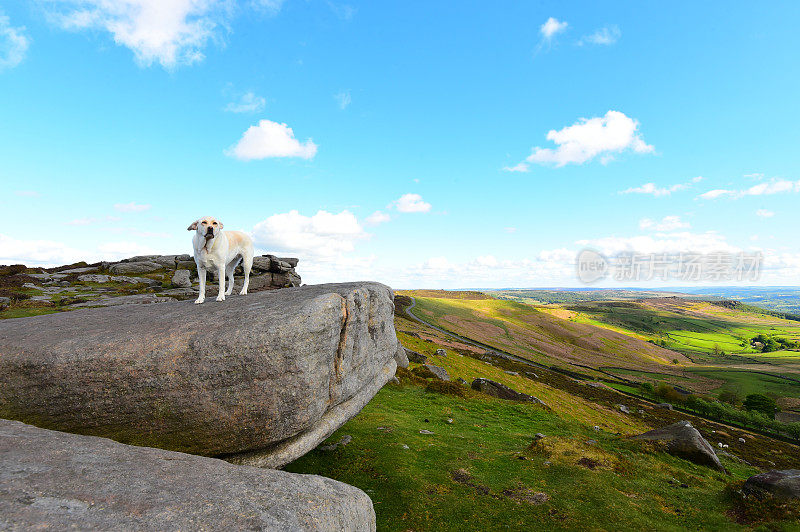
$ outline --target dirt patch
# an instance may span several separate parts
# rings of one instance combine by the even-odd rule
[[[541,505],[548,501],[550,498],[546,493],[535,491],[529,488],[521,487],[515,487],[515,488],[503,490],[502,494],[506,497],[514,501],[518,504],[525,503],[535,505]]]
[[[588,457],[583,457],[577,461],[578,464],[591,470],[593,470],[602,464],[599,461]]]

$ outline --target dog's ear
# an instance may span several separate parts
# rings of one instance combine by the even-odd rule
[[[224,226],[222,222],[218,220],[219,229],[221,230],[225,227]]]
[[[197,229],[198,225],[198,221],[194,221],[187,229],[187,230],[192,231]]]

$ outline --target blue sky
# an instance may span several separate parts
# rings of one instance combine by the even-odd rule
[[[80,260],[116,259],[135,254],[191,252],[189,223],[204,215],[217,216],[227,228],[251,232],[260,251],[301,257],[299,272],[307,282],[376,279],[397,287],[575,286],[574,257],[585,246],[604,252],[760,251],[766,268],[760,283],[794,285],[800,270],[800,249],[795,234],[800,194],[798,68],[800,5],[796,2],[745,3],[517,2],[337,2],[321,0],[123,0],[0,0],[0,207],[5,215],[0,234],[0,263],[58,264]]]

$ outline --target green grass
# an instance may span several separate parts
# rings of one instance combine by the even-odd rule
[[[746,370],[710,368],[689,368],[688,371],[705,377],[725,381],[722,385],[713,392],[717,394],[725,390],[734,391],[742,397],[753,393],[768,394],[777,397],[800,397],[800,382],[784,379],[779,377]],[[791,376],[800,380],[798,376]]]
[[[731,477],[665,454],[647,451],[636,443],[607,432],[598,432],[534,405],[484,398],[464,399],[428,392],[415,385],[385,386],[364,410],[329,439],[336,442],[344,433],[354,437],[350,444],[333,452],[313,451],[285,468],[292,472],[321,474],[362,488],[373,500],[380,530],[525,530],[582,529],[605,530],[740,530],[726,515],[729,505],[723,494],[726,484],[754,473],[755,469],[730,462],[724,464],[734,473]],[[542,492],[550,498],[543,504],[518,502],[509,493]],[[541,450],[527,451],[537,431],[547,435]],[[583,458],[595,460],[600,465],[593,471],[577,463]],[[460,469],[467,472],[466,480],[455,481],[452,474]],[[682,488],[668,482],[673,479],[690,487]],[[422,429],[433,431],[433,436],[418,433]]]

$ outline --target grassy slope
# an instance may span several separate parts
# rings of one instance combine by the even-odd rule
[[[551,312],[541,311],[529,305],[503,300],[472,301],[417,297],[416,314],[446,329],[525,358],[547,364],[560,363],[586,365],[594,367],[608,366],[625,367],[671,373],[677,373],[671,362],[675,359],[687,365],[690,361],[683,356],[638,339],[586,323],[578,323],[554,316]]]
[[[649,425],[662,425],[684,416],[673,412],[653,410],[644,416],[625,416],[614,409],[549,385],[547,371],[532,380],[510,374],[477,358],[481,350],[448,339],[443,334],[400,317],[395,320],[403,345],[429,356],[431,362],[445,367],[453,378],[489,377],[545,400],[551,411],[536,405],[499,400],[468,391],[465,398],[426,391],[419,379],[404,377],[400,385],[388,385],[354,418],[328,440],[333,443],[346,433],[354,437],[351,443],[332,452],[313,451],[285,468],[290,471],[325,475],[364,489],[374,501],[379,530],[576,530],[589,528],[595,530],[727,530],[750,529],[733,521],[729,513],[737,504],[726,495],[726,486],[743,479],[758,470],[723,458],[731,477],[652,450],[620,436],[646,430]],[[746,452],[752,450],[764,451],[783,468],[800,466],[795,447],[729,430],[730,449],[755,462]],[[771,528],[800,530],[796,521],[769,522]],[[529,447],[537,431],[547,435],[542,444],[532,451]],[[743,434],[752,444],[736,450],[734,441]],[[536,493],[544,493],[549,500],[539,504],[523,500],[528,496],[538,501]],[[695,421],[707,437],[722,437],[709,431],[711,426]],[[447,357],[433,355],[439,346],[447,348]],[[578,463],[586,459],[597,463],[594,470]],[[653,415],[671,415],[668,421],[653,419]],[[579,389],[595,390],[573,382]],[[420,434],[420,430],[433,431],[432,435]]]

